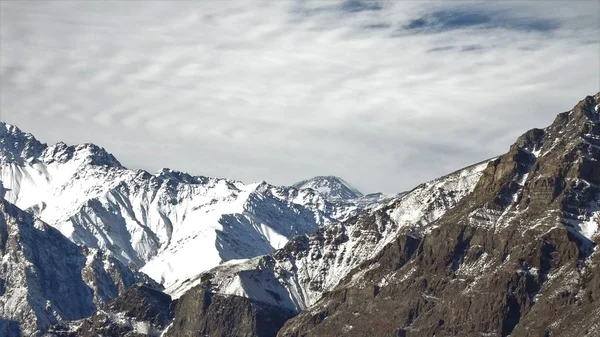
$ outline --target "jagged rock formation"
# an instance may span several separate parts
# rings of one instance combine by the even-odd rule
[[[434,228],[426,236],[400,236],[381,251],[378,256],[352,272],[351,276],[311,307],[286,323],[279,336],[562,336],[597,336],[600,332],[600,254],[598,250],[600,217],[600,123],[597,112],[600,94],[585,98],[570,111],[560,114],[549,128],[531,130],[518,139],[508,153],[490,162],[484,171],[473,192],[433,223]]]
[[[204,285],[200,285],[187,292],[178,301],[175,309],[176,313],[172,324],[166,332],[164,336],[173,337],[203,336],[226,337],[232,336],[241,337],[274,337],[283,324],[295,314],[291,310],[287,310],[258,301],[242,297],[215,294],[205,289]]]
[[[129,337],[146,336],[152,337],[161,335],[162,331],[166,328],[173,318],[171,297],[148,285],[137,284],[132,286],[123,294],[109,303],[89,317],[78,321],[60,323],[52,327],[46,335],[56,337],[69,337],[80,336],[84,337],[103,336],[110,337],[125,336]]]
[[[73,320],[89,316],[100,306],[123,292],[135,282],[149,282],[146,278],[125,266],[117,260],[98,252],[91,252],[87,248],[76,245],[63,236],[60,232],[4,200],[0,201],[0,336],[33,336],[62,320]]]

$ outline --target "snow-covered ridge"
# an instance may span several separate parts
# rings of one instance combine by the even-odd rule
[[[0,123],[0,163],[5,164],[5,163],[16,162],[21,163],[25,160],[38,156],[46,148],[46,144],[41,143],[34,138],[31,134],[22,132],[20,129],[15,126],[1,122]]]
[[[143,271],[166,285],[185,279],[231,259],[244,259],[269,253],[283,246],[293,236],[312,232],[324,225],[344,220],[355,214],[359,206],[352,203],[333,203],[316,191],[309,189],[301,190],[291,187],[279,187],[262,182],[249,184],[227,179],[203,177],[167,169],[151,174],[145,171],[127,169],[113,156],[103,149],[93,144],[71,146],[61,143],[49,146],[38,141],[33,136],[5,123],[0,123],[0,179],[7,190],[5,199],[36,215],[59,230],[74,243],[110,253],[121,261]]]
[[[312,234],[299,236],[290,241],[285,247],[267,256],[222,265],[192,279],[176,283],[165,290],[176,299],[197,283],[208,281],[214,292],[225,294],[230,294],[247,297],[299,311],[312,305],[327,291],[331,290],[356,267],[374,257],[388,244],[401,234],[422,235],[430,230],[430,224],[454,206],[473,190],[488,162],[486,161],[420,185],[411,191],[382,205],[365,211],[344,223],[333,223],[322,228]]]

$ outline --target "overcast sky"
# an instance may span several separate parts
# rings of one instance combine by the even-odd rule
[[[392,193],[407,190],[424,181],[502,153],[527,129],[549,125],[557,113],[568,110],[585,96],[600,91],[600,1],[461,2],[275,1],[240,1],[168,2],[114,1],[28,2],[0,1],[0,118],[32,133],[41,141],[74,143],[93,142],[113,153],[124,165],[154,172],[164,166],[198,175],[226,177],[249,182],[264,180],[285,186],[315,175],[339,175],[364,192],[382,191]]]

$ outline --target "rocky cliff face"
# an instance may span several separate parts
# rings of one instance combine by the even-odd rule
[[[125,266],[115,259],[98,252],[93,252],[84,247],[76,245],[63,236],[60,232],[4,200],[0,201],[0,336],[34,336],[60,321],[79,319],[90,315],[100,306],[123,292],[134,283],[150,281],[143,276]]]
[[[294,315],[293,311],[284,309],[280,307],[243,297],[217,294],[206,290],[202,284],[189,291],[178,300],[175,309],[176,313],[172,324],[166,332],[165,336],[181,337],[202,336],[227,337],[231,336],[242,337],[270,337],[275,336],[277,332],[286,321]]]
[[[600,312],[599,255],[598,251],[600,216],[600,124],[597,109],[600,99],[599,94],[585,98],[570,111],[560,114],[549,128],[531,130],[518,139],[509,152],[488,164],[472,193],[432,224],[433,229],[424,236],[400,236],[384,248],[379,255],[352,272],[348,278],[314,305],[286,323],[279,336],[558,336],[597,336],[600,332]]]
[[[171,321],[173,317],[173,304],[171,297],[148,285],[136,284],[131,287],[119,297],[109,302],[89,317],[79,320],[59,323],[51,328],[45,336],[50,337],[73,337],[78,336],[87,337],[100,336],[115,337],[119,336],[136,337],[146,336],[158,337]]]

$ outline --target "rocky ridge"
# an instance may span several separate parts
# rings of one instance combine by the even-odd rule
[[[4,200],[0,201],[0,336],[32,336],[44,331],[52,325],[64,320],[74,320],[89,316],[98,308],[119,295],[136,282],[153,282],[145,276],[127,267],[117,260],[98,251],[90,251],[88,248],[76,245],[63,236],[59,231]],[[160,287],[156,283],[152,283],[154,287]]]
[[[598,252],[600,216],[600,125],[598,114],[599,94],[585,98],[570,111],[560,114],[549,128],[530,130],[517,140],[508,152],[488,164],[473,191],[433,224],[434,229],[425,236],[399,236],[368,263],[369,267],[355,270],[344,282],[314,305],[286,323],[278,336],[481,336],[596,336],[600,331],[599,305],[600,295],[600,256]]]

